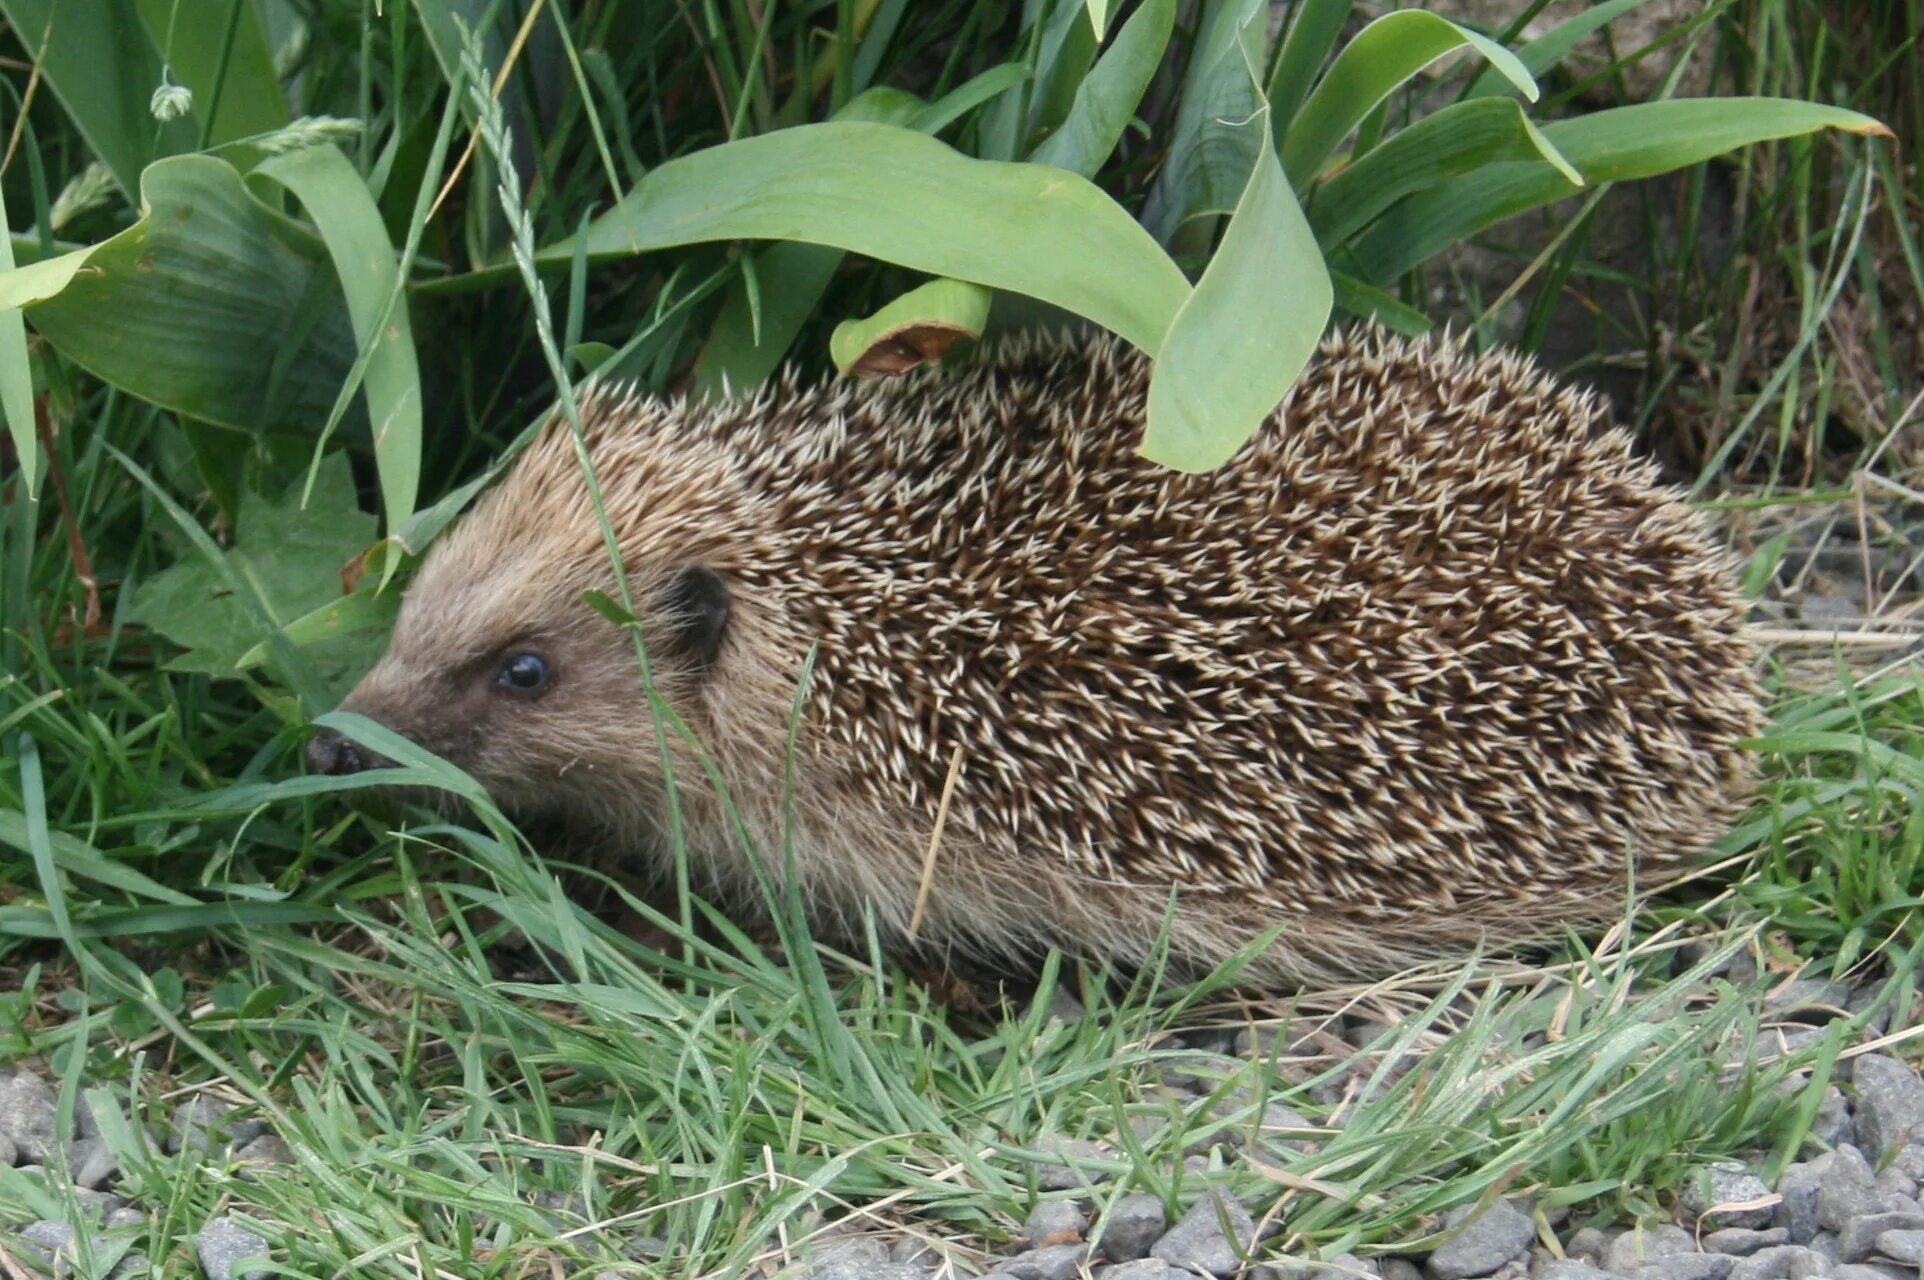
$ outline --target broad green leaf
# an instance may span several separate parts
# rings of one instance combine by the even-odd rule
[[[98,246],[90,246],[18,267],[13,266],[12,237],[8,237],[8,245],[0,254],[6,265],[0,277],[0,307],[21,308],[58,294],[63,291]]]
[[[1145,202],[1142,221],[1159,243],[1168,244],[1182,225],[1194,217],[1230,211],[1239,200],[1256,159],[1260,142],[1242,125],[1264,106],[1251,69],[1261,66],[1267,7],[1258,0],[1215,0],[1206,8],[1205,27],[1188,65],[1167,158]]]
[[[1368,25],[1344,48],[1286,129],[1281,154],[1286,175],[1298,188],[1316,175],[1337,145],[1398,87],[1438,58],[1467,46],[1474,49],[1533,102],[1539,96],[1534,79],[1516,56],[1480,34],[1423,10],[1403,10],[1384,15]]]
[[[1759,98],[1711,98],[1668,100],[1600,111],[1543,126],[1542,135],[1593,184],[1642,178],[1679,169],[1752,143],[1834,129],[1866,136],[1890,136],[1889,129],[1869,117],[1844,109],[1785,99]],[[1386,212],[1354,242],[1354,258],[1367,281],[1381,285],[1486,226],[1575,193],[1578,189],[1554,165],[1539,161],[1491,165],[1408,196]]]
[[[338,453],[327,456],[305,510],[299,482],[274,500],[250,493],[242,497],[233,547],[220,553],[224,566],[194,552],[138,586],[129,607],[130,618],[161,633],[188,652],[170,663],[173,668],[231,677],[253,648],[273,636],[262,632],[263,620],[280,629],[304,620],[342,597],[341,570],[375,540],[375,519],[359,509],[346,458]],[[318,664],[332,664],[339,676],[374,655],[365,635],[315,646],[310,654]],[[235,580],[249,588],[260,611],[235,596]]]
[[[1432,326],[1427,316],[1384,290],[1365,283],[1338,271],[1330,271],[1336,308],[1347,314],[1370,320],[1391,330],[1411,336],[1420,336],[1428,332]]]
[[[1108,0],[1085,0],[1092,27],[1099,41],[1106,35],[1109,12]]]
[[[1225,463],[1279,404],[1315,350],[1332,308],[1332,287],[1320,251],[1287,182],[1271,142],[1266,116],[1261,113],[1244,125],[1259,138],[1259,156],[1216,253],[1171,327],[1152,374],[1148,398],[1149,424],[1141,450],[1150,459],[1182,471],[1204,471]]]
[[[1540,75],[1561,61],[1585,38],[1648,0],[1608,0],[1583,10],[1516,50],[1517,57],[1532,74]],[[1495,68],[1487,68],[1474,79],[1464,95],[1466,99],[1481,98],[1508,92]]]
[[[972,160],[912,130],[867,123],[825,123],[734,141],[670,161],[654,170],[587,232],[589,255],[604,259],[690,243],[732,239],[775,239],[829,245],[921,271],[1037,297],[1093,320],[1153,354],[1189,289],[1181,271],[1120,206],[1080,176],[1042,165]],[[539,255],[550,264],[566,263],[573,249],[565,243]]]
[[[161,83],[162,64],[135,6],[122,2],[74,3],[70,0],[0,0],[0,9],[29,56],[36,56],[43,78],[100,161],[105,164],[122,190],[130,195],[139,190],[142,172],[151,159],[193,149],[197,140],[196,122],[190,115],[162,124],[149,113],[150,96]]]
[[[171,71],[173,80],[192,91],[197,130],[211,145],[273,130],[289,122],[273,61],[254,4],[246,0],[211,3],[207,0],[138,0],[138,8],[154,46]],[[166,44],[171,25],[173,40]]]
[[[831,355],[840,373],[868,377],[898,375],[926,362],[937,361],[956,340],[980,338],[989,313],[992,294],[980,286],[956,280],[935,280],[904,294],[865,319],[839,323],[831,339]]]
[[[1173,28],[1175,0],[1147,0],[1123,25],[1112,44],[1078,86],[1068,117],[1030,155],[1031,162],[1063,168],[1091,179],[1113,152],[1162,61]]]
[[[137,397],[215,424],[256,432],[314,433],[323,424],[354,358],[355,344],[342,296],[322,242],[303,226],[267,208],[250,194],[231,165],[209,156],[183,156],[157,161],[142,176],[143,216],[134,226],[84,252],[86,271],[70,271],[45,263],[0,275],[0,290],[42,294],[25,309],[32,324],[62,355]],[[63,271],[68,277],[58,292],[44,293]]]
[[[1353,8],[1352,0],[1298,0],[1290,6],[1289,25],[1279,50],[1266,95],[1272,112],[1271,125],[1274,144],[1280,148],[1284,134],[1313,85]]]
[[[264,162],[255,172],[286,187],[300,200],[327,244],[365,363],[363,381],[388,528],[397,527],[412,512],[417,493],[422,435],[422,391],[401,271],[378,208],[362,177],[338,149],[330,145],[305,149]],[[351,375],[340,394],[352,393]]]
[[[26,344],[24,320],[19,301],[0,302],[0,405],[16,450],[22,493],[30,497],[37,492],[40,457],[35,414],[31,363]],[[0,199],[0,281],[14,274],[13,246],[4,199]],[[32,265],[21,270],[33,271]]]
[[[935,134],[977,106],[1029,78],[1029,68],[1019,63],[1008,63],[984,71],[945,95],[939,100],[920,109],[912,119],[899,122],[920,132]],[[863,118],[850,115],[845,111],[837,115],[838,119]]]
[[[281,630],[288,642],[298,648],[364,632],[377,631],[384,635],[391,629],[399,609],[400,599],[398,593],[376,593],[368,582],[358,590],[335,598],[286,624]],[[268,660],[272,646],[264,640],[245,652],[233,665],[239,669],[250,669]]]
[[[1403,129],[1353,163],[1338,171],[1312,191],[1309,210],[1310,223],[1324,247],[1336,246],[1403,197],[1488,165],[1517,160],[1546,160],[1573,185],[1581,185],[1581,176],[1527,117],[1515,99],[1495,98],[1453,104]]]
[[[783,242],[753,250],[748,267],[757,282],[757,297],[751,300],[746,273],[733,284],[698,356],[692,376],[695,396],[710,399],[760,386],[781,363],[805,323],[812,315],[845,256],[841,250],[821,245]],[[880,87],[860,93],[836,114],[836,120],[905,125],[927,116],[930,107],[920,97],[902,90]]]

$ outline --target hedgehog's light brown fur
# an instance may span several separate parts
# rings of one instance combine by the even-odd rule
[[[661,404],[600,392],[586,407],[587,434],[647,634],[671,634],[652,602],[681,567],[712,567],[730,588],[731,612],[714,665],[698,670],[656,644],[661,689],[704,742],[769,865],[783,861],[785,740],[803,656],[821,642],[795,759],[793,848],[799,887],[821,924],[851,930],[870,906],[886,936],[903,936],[952,751],[964,754],[921,936],[937,944],[1006,952],[1045,943],[1123,960],[1144,956],[1179,885],[1172,944],[1182,958],[1212,963],[1274,923],[1288,928],[1254,972],[1286,979],[1387,966],[1490,936],[1499,941],[1620,910],[1633,854],[1646,884],[1673,872],[1726,822],[1746,783],[1739,741],[1758,728],[1758,700],[1724,556],[1588,397],[1555,387],[1520,357],[1471,357],[1461,346],[1356,335],[1328,343],[1279,415],[1222,471],[1183,477],[1139,459],[1148,369],[1141,356],[1103,339],[1020,340],[995,348],[974,368],[881,384],[778,387],[726,405]],[[641,855],[664,855],[659,749],[628,641],[579,599],[612,579],[568,431],[547,433],[426,561],[411,590],[390,652],[347,703],[450,755],[517,810],[561,819]],[[677,746],[675,765],[694,868],[712,894],[753,901],[753,872],[703,769]],[[489,683],[502,654],[534,646],[555,663],[554,688],[537,702],[501,696]]]

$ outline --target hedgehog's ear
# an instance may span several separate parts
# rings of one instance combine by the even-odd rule
[[[726,628],[730,610],[730,591],[721,576],[706,566],[690,565],[677,570],[666,586],[662,603],[668,618],[669,631],[678,650],[701,668],[710,665],[716,656]]]

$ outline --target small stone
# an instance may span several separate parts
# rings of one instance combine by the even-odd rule
[[[1506,1263],[1523,1255],[1537,1236],[1531,1216],[1508,1201],[1500,1200],[1473,1217],[1462,1209],[1445,1216],[1445,1228],[1456,1228],[1455,1233],[1430,1255],[1427,1269],[1434,1280],[1458,1280],[1491,1275]],[[1466,1211],[1474,1213],[1474,1206],[1467,1206]]]
[[[1282,1103],[1270,1102],[1265,1105],[1259,1121],[1257,1140],[1259,1152],[1268,1152],[1283,1156],[1308,1151],[1319,1139],[1315,1132],[1319,1127],[1300,1112]]]
[[[1831,1273],[1831,1280],[1917,1280],[1916,1269],[1893,1264],[1870,1263],[1866,1264],[1840,1264],[1834,1267]]]
[[[146,1254],[138,1251],[130,1251],[121,1258],[108,1274],[108,1280],[133,1280],[137,1277],[149,1274],[152,1269],[150,1261]]]
[[[1852,1141],[1854,1137],[1854,1123],[1848,1099],[1836,1085],[1831,1085],[1826,1088],[1808,1134],[1829,1149]]]
[[[1818,1231],[1809,1241],[1807,1247],[1823,1256],[1833,1264],[1837,1264],[1841,1258],[1841,1249],[1837,1234],[1827,1231]]]
[[[1791,1244],[1762,1250],[1754,1255],[1738,1260],[1730,1271],[1728,1280],[1806,1280],[1829,1275],[1829,1260],[1807,1248]]]
[[[1924,1215],[1902,1212],[1871,1213],[1853,1220],[1840,1232],[1840,1252],[1843,1261],[1852,1263],[1865,1261],[1876,1250],[1878,1239],[1887,1232],[1924,1229]]]
[[[1621,1275],[1636,1275],[1641,1265],[1653,1260],[1681,1254],[1696,1254],[1695,1242],[1690,1232],[1670,1224],[1662,1224],[1651,1228],[1630,1230],[1612,1240],[1605,1254],[1603,1268]]]
[[[1689,1219],[1703,1221],[1710,1226],[1756,1228],[1767,1227],[1772,1217],[1773,1205],[1739,1208],[1735,1206],[1771,1200],[1770,1188],[1740,1163],[1726,1161],[1712,1165],[1687,1184],[1680,1198],[1680,1204]]]
[[[1824,1175],[1823,1170],[1810,1163],[1796,1163],[1786,1167],[1778,1183],[1779,1202],[1774,1214],[1775,1222],[1787,1230],[1790,1243],[1808,1244],[1819,1228],[1818,1213],[1820,1190]]]
[[[1877,1254],[1896,1261],[1924,1265],[1924,1230],[1914,1229],[1895,1229],[1882,1232],[1876,1239],[1874,1248]]]
[[[989,1274],[1008,1277],[1012,1280],[1072,1280],[1079,1275],[1090,1253],[1088,1245],[1078,1243],[1057,1245],[1034,1249],[999,1263]]]
[[[209,1220],[196,1239],[196,1253],[207,1280],[264,1280],[272,1273],[262,1268],[250,1268],[236,1272],[237,1265],[250,1260],[265,1260],[269,1252],[268,1243],[255,1233],[236,1224],[225,1214]]]
[[[168,1154],[177,1154],[184,1150],[209,1150],[218,1145],[244,1146],[267,1131],[265,1123],[259,1120],[229,1120],[228,1116],[236,1109],[232,1105],[209,1094],[197,1094],[175,1110],[166,1146]]]
[[[1874,1188],[1879,1196],[1883,1197],[1887,1204],[1894,1199],[1907,1200],[1913,1198],[1917,1190],[1916,1180],[1899,1169],[1887,1167],[1876,1173]]]
[[[11,1137],[4,1129],[0,1129],[0,1167],[10,1167],[18,1161],[19,1153]]]
[[[1196,1094],[1213,1092],[1227,1080],[1241,1075],[1248,1065],[1245,1061],[1217,1053],[1192,1052],[1169,1056],[1160,1077],[1162,1083],[1174,1091]]]
[[[837,1261],[811,1268],[806,1274],[808,1280],[926,1280],[930,1273],[926,1268],[915,1264],[880,1261],[869,1262]]]
[[[1176,1280],[1176,1274],[1170,1269],[1169,1264],[1157,1258],[1144,1257],[1115,1265],[1102,1267],[1095,1272],[1099,1280]]]
[[[1765,1248],[1781,1246],[1791,1243],[1791,1232],[1783,1227],[1760,1229],[1730,1227],[1711,1232],[1703,1238],[1702,1245],[1705,1251],[1746,1257]]]
[[[1354,1255],[1344,1254],[1321,1260],[1284,1259],[1268,1264],[1267,1268],[1277,1280],[1380,1280],[1381,1270],[1375,1260],[1358,1258]]]
[[[1637,1266],[1631,1273],[1639,1280],[1727,1280],[1737,1261],[1728,1255],[1687,1252],[1677,1252],[1651,1258]]]
[[[127,1207],[120,1207],[108,1211],[103,1224],[109,1230],[125,1228],[137,1228],[146,1226],[146,1216],[142,1211]]]
[[[1851,990],[1847,985],[1816,978],[1797,978],[1774,989],[1765,998],[1766,1011],[1817,1023],[1828,1022],[1847,1013]]]
[[[1385,1280],[1424,1280],[1422,1269],[1415,1262],[1403,1257],[1386,1257],[1378,1260]]]
[[[118,1173],[117,1159],[102,1137],[79,1138],[69,1146],[67,1153],[68,1168],[75,1186],[90,1189],[99,1189]]]
[[[258,1164],[281,1165],[292,1163],[292,1153],[285,1141],[275,1133],[264,1133],[236,1149],[232,1158],[237,1162]]]
[[[1115,1203],[1102,1227],[1098,1243],[1101,1252],[1112,1261],[1125,1262],[1145,1258],[1166,1229],[1167,1217],[1160,1197],[1144,1193],[1132,1193],[1122,1197]]]
[[[18,1071],[0,1078],[0,1131],[15,1149],[14,1160],[36,1163],[44,1161],[55,1149],[57,1102],[53,1089],[40,1076],[24,1071]]]
[[[1873,1164],[1895,1149],[1914,1141],[1924,1141],[1924,1082],[1905,1062],[1880,1054],[1868,1054],[1856,1059],[1853,1076],[1856,1089],[1855,1126],[1857,1145]]]
[[[1076,1189],[1110,1180],[1110,1172],[1095,1165],[1113,1161],[1114,1154],[1098,1143],[1087,1140],[1050,1136],[1039,1140],[1034,1147],[1035,1151],[1055,1158],[1036,1167],[1037,1186],[1044,1191]]]
[[[1609,1238],[1599,1229],[1592,1227],[1584,1227],[1575,1232],[1564,1245],[1566,1255],[1594,1262],[1602,1258],[1609,1243]]]
[[[1842,1233],[1851,1221],[1875,1211],[1878,1199],[1872,1170],[1857,1147],[1845,1143],[1811,1165],[1819,1168],[1822,1176],[1818,1204],[1818,1221],[1821,1228]]]
[[[1254,1243],[1257,1229],[1247,1210],[1235,1199],[1213,1189],[1205,1193],[1153,1247],[1152,1254],[1176,1269],[1222,1277],[1232,1275],[1241,1267],[1244,1254]]]
[[[1026,1218],[1021,1239],[1034,1248],[1081,1242],[1088,1221],[1087,1216],[1075,1202],[1066,1200],[1040,1201]]]
[[[840,1265],[863,1266],[884,1264],[888,1259],[888,1249],[885,1243],[875,1236],[854,1236],[831,1237],[820,1242],[815,1249],[813,1264],[817,1270]]]
[[[64,1252],[70,1253],[74,1241],[75,1233],[72,1226],[64,1222],[48,1220],[39,1220],[18,1231],[19,1240],[30,1247],[24,1251],[43,1264],[50,1264],[56,1256]]]
[[[1566,1259],[1550,1263],[1537,1272],[1537,1280],[1617,1280],[1611,1274],[1580,1260]]]

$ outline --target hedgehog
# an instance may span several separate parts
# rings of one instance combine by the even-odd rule
[[[1760,701],[1731,566],[1702,517],[1666,487],[1592,395],[1559,386],[1519,354],[1476,354],[1460,339],[1405,340],[1366,330],[1329,337],[1282,405],[1229,463],[1207,474],[1179,474],[1140,457],[1150,362],[1102,335],[1030,336],[983,344],[972,362],[880,383],[784,378],[750,395],[705,403],[591,388],[577,418],[618,548],[656,694],[689,731],[660,730],[632,637],[584,598],[617,583],[570,425],[555,420],[422,563],[406,594],[388,650],[342,703],[461,766],[512,815],[590,841],[640,869],[672,867],[667,767],[693,884],[710,899],[743,911],[762,901],[758,872],[794,891],[819,936],[861,940],[870,924],[902,951],[1016,960],[1048,948],[1125,968],[1154,958],[1203,972],[1235,957],[1248,978],[1281,985],[1373,973],[1620,915],[1628,891],[1674,879],[1734,818],[1752,781],[1743,741],[1759,731]],[[331,730],[309,742],[312,771],[349,774],[379,760]]]

